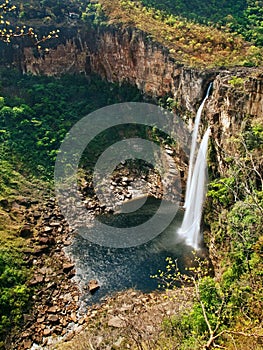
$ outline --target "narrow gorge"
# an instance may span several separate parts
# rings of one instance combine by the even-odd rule
[[[0,345],[9,350],[64,349],[63,339],[70,344],[67,349],[74,349],[74,337],[89,328],[89,349],[126,349],[126,335],[120,332],[124,329],[139,349],[144,349],[156,335],[153,327],[158,328],[158,337],[168,329],[173,338],[177,326],[184,318],[180,304],[187,310],[192,307],[191,295],[196,282],[204,281],[204,291],[209,282],[217,300],[211,309],[213,315],[219,315],[212,332],[206,313],[202,325],[206,340],[203,349],[210,349],[221,326],[225,335],[224,321],[230,319],[228,326],[231,330],[233,317],[227,308],[232,301],[228,287],[235,283],[238,267],[247,264],[239,286],[234,285],[234,293],[243,287],[244,281],[263,256],[259,224],[262,211],[262,155],[263,77],[262,67],[221,66],[210,68],[186,65],[176,60],[171,50],[155,40],[147,33],[132,26],[83,24],[80,20],[68,20],[70,25],[60,24],[60,36],[47,44],[48,50],[36,50],[27,37],[16,39],[10,43],[0,43],[0,63],[5,81],[9,71],[18,70],[22,77],[27,76],[30,82],[20,80],[17,88],[4,83],[3,92],[15,91],[13,100],[5,96],[1,102],[3,125],[0,135],[5,143],[9,133],[5,129],[9,122],[14,131],[19,126],[16,137],[46,127],[44,136],[29,146],[46,155],[55,163],[58,150],[50,150],[45,142],[60,146],[69,129],[82,115],[75,115],[75,109],[69,110],[68,116],[57,122],[60,107],[56,110],[56,99],[64,84],[76,87],[76,94],[84,94],[90,84],[97,95],[103,93],[102,102],[91,104],[93,109],[98,109],[113,101],[126,102],[130,95],[137,101],[154,103],[167,108],[182,121],[191,135],[199,106],[204,101],[199,127],[198,143],[205,134],[205,151],[208,143],[207,161],[210,184],[202,222],[203,241],[200,256],[207,260],[207,271],[200,277],[201,260],[192,253],[191,248],[174,239],[171,245],[171,230],[177,231],[184,212],[180,209],[176,223],[161,238],[139,248],[133,246],[127,253],[111,247],[101,247],[84,239],[69,226],[56,202],[53,187],[54,167],[45,173],[45,163],[39,163],[36,169],[42,171],[44,184],[49,175],[50,187],[31,192],[26,188],[27,197],[44,197],[39,200],[1,198],[1,208],[13,219],[18,215],[20,222],[18,237],[26,240],[26,263],[33,271],[27,285],[38,292],[33,296],[35,309],[23,314],[22,333],[17,336],[17,330]],[[149,203],[154,212],[164,192],[160,177],[148,164],[121,162],[111,178],[110,189],[122,204],[125,200],[144,198],[146,187],[151,197]],[[157,133],[156,140],[164,145],[164,157],[160,160],[172,169],[172,158],[179,170],[169,169],[167,191],[170,200],[179,199],[175,179],[179,174],[183,188],[179,203],[183,203],[190,162],[171,140],[163,142],[162,136]],[[86,159],[86,170],[81,169],[78,190],[90,218],[99,217],[106,222],[122,215],[114,208],[101,204],[95,194],[89,167],[93,160]],[[157,272],[163,278],[166,260],[170,270],[172,266],[178,274],[175,286],[187,285],[184,296],[177,291],[163,300],[156,290],[159,281],[149,282],[150,276]],[[258,319],[250,334],[257,333],[255,343],[261,346],[262,334],[258,335],[257,325],[262,321],[259,311],[260,301],[250,307]],[[156,313],[164,316],[161,327],[153,325],[147,317],[147,308]],[[42,121],[36,113],[41,113],[42,92],[44,104],[49,94],[53,99],[50,107]],[[107,298],[108,292],[125,290],[126,283],[148,294],[130,290]],[[184,271],[194,271],[198,277],[192,284],[185,278]],[[260,277],[254,275],[247,290],[256,286],[260,292]],[[69,191],[66,206],[79,206],[79,198],[71,200]],[[134,309],[141,317],[133,329],[132,322]],[[75,97],[69,93],[59,104],[64,106]],[[242,231],[255,230],[255,237],[246,238]],[[39,32],[48,32],[54,28],[40,24]],[[23,104],[31,98],[37,112]],[[168,253],[177,261],[173,264],[165,259]],[[201,315],[204,307],[202,303],[194,310]],[[66,79],[57,87],[53,80],[62,78]],[[78,111],[86,111],[85,106],[78,101]],[[11,149],[6,154],[11,160],[16,152]],[[190,265],[190,257],[195,259],[194,268],[187,270]],[[172,312],[178,312],[181,318],[174,321]],[[122,86],[135,89],[123,94]],[[233,332],[243,332],[244,327],[239,325]],[[95,156],[103,152],[93,145]],[[217,287],[223,275],[225,279],[223,287]],[[195,240],[190,245],[198,248],[200,243]],[[58,337],[62,340],[61,347],[55,345]],[[105,322],[106,330],[101,337],[100,332]],[[112,347],[107,347],[107,337],[111,339]],[[139,191],[133,189],[133,182],[137,182]],[[48,79],[38,83],[34,77]],[[80,90],[75,80],[82,79]],[[53,120],[57,141],[52,133]],[[236,241],[237,247],[233,254],[231,250]],[[149,130],[143,128],[143,132],[153,136]],[[121,128],[118,136],[127,134]],[[88,287],[93,284],[98,294]],[[237,251],[246,251],[240,258]],[[27,89],[19,90],[24,83]],[[97,280],[96,271],[102,279]],[[101,306],[94,304],[103,300]],[[44,85],[48,87],[46,96]],[[168,286],[160,284],[164,290]],[[112,142],[116,135],[112,133]],[[30,166],[25,170],[30,173]]]
[[[25,44],[4,48],[2,55],[9,65],[17,67],[24,73],[59,77],[64,74],[83,74],[87,77],[91,74],[96,74],[110,82],[127,83],[134,85],[146,95],[155,98],[173,98],[173,110],[192,127],[192,121],[210,83],[213,82],[213,87],[210,98],[204,111],[203,124],[211,126],[213,142],[215,146],[218,169],[219,173],[223,174],[225,165],[222,154],[227,151],[232,152],[227,140],[240,131],[241,126],[245,126],[246,120],[260,119],[263,113],[263,77],[261,68],[246,68],[236,67],[228,69],[224,67],[209,69],[201,69],[188,67],[176,62],[169,54],[169,50],[158,43],[152,41],[145,33],[133,28],[120,29],[109,26],[95,28],[91,27],[78,29],[73,27],[62,29],[59,38],[47,54],[39,55],[31,47],[27,47]]]

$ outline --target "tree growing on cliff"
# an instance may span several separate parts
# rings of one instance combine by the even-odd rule
[[[253,338],[257,340],[263,338],[261,333],[246,322],[246,327],[241,327],[237,321],[240,314],[244,314],[249,320],[251,316],[251,311],[248,307],[250,301],[249,299],[252,292],[248,285],[235,280],[229,269],[220,279],[212,277],[212,272],[209,266],[208,260],[203,260],[194,252],[192,266],[185,269],[186,272],[181,272],[176,261],[169,257],[166,259],[167,263],[166,270],[163,271],[159,270],[157,275],[152,277],[159,279],[159,286],[167,290],[176,289],[180,287],[185,300],[192,302],[192,306],[180,314],[176,314],[167,319],[169,325],[170,333],[180,337],[180,345],[176,348],[182,350],[190,348],[194,349],[207,350],[217,348],[226,348],[221,345],[232,344],[236,350],[236,337],[242,337]],[[256,287],[257,280],[252,282],[251,287]],[[192,293],[189,293],[189,287],[192,288]],[[175,298],[179,297],[175,294]]]

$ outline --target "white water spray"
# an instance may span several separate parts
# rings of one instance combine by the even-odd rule
[[[190,152],[189,171],[187,181],[185,199],[184,206],[182,207],[186,208],[190,203],[189,202],[189,196],[190,198],[189,192],[191,185],[192,178],[194,165],[197,149],[197,143],[198,131],[201,118],[202,111],[205,103],[206,101],[209,96],[212,85],[212,83],[210,83],[206,95],[199,108],[197,112],[192,137],[191,148]]]
[[[189,171],[187,181],[185,200],[184,204],[185,212],[182,224],[177,233],[185,240],[186,244],[191,246],[195,249],[198,249],[200,241],[200,226],[202,215],[202,209],[206,191],[206,166],[207,168],[206,156],[210,131],[209,127],[205,133],[197,154],[197,138],[201,115],[205,102],[209,95],[212,84],[210,84],[205,97],[197,112],[193,133],[191,146],[189,167]]]

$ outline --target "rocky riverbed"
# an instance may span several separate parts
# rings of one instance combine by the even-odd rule
[[[26,248],[24,249],[25,257],[28,266],[32,271],[32,275],[27,284],[33,292],[31,313],[24,315],[24,323],[22,331],[15,339],[10,346],[11,349],[29,349],[35,344],[46,346],[49,336],[63,336],[67,334],[69,329],[73,328],[77,321],[83,322],[78,314],[78,304],[80,293],[78,286],[71,282],[72,278],[75,274],[74,263],[69,260],[63,249],[70,244],[72,238],[70,229],[60,213],[54,198],[48,198],[45,203],[41,204],[32,203],[28,200],[28,208],[25,213],[25,221],[20,230],[20,236],[27,240]]]
[[[14,350],[37,349],[45,349],[57,339],[70,340],[75,334],[80,332],[90,319],[91,311],[80,309],[80,299],[83,292],[73,278],[76,272],[74,263],[65,252],[65,248],[71,244],[73,238],[76,233],[68,225],[62,214],[55,198],[48,197],[43,204],[27,200],[24,222],[20,230],[20,234],[27,242],[27,247],[24,251],[27,263],[33,272],[28,284],[33,291],[32,306],[30,314],[24,314],[24,322],[22,330],[19,335],[15,335],[9,347]],[[145,167],[139,174],[136,168],[128,167],[123,163],[113,176],[110,187],[111,196],[115,197],[115,207],[109,205],[107,207],[99,202],[88,176],[83,178],[79,189],[87,210],[89,217],[115,210],[122,202],[144,195],[151,195],[161,199],[163,193],[159,175],[150,167]],[[175,186],[170,195],[178,198],[178,193]],[[178,174],[173,172],[168,176],[174,176],[178,179]],[[173,151],[168,149],[167,154],[171,153]],[[94,311],[94,306],[89,308]]]

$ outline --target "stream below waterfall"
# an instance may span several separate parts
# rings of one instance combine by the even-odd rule
[[[165,259],[168,256],[178,260],[178,264],[180,269],[189,264],[191,253],[193,248],[184,244],[176,234],[178,228],[181,224],[183,215],[183,211],[179,210],[176,214],[172,222],[159,236],[145,244],[138,246],[127,248],[111,248],[98,245],[93,243],[86,239],[81,235],[76,235],[71,246],[67,248],[67,252],[72,258],[76,265],[76,273],[75,280],[84,292],[82,300],[86,305],[99,301],[106,296],[114,292],[132,288],[147,292],[157,289],[158,285],[158,280],[150,277],[157,274],[159,269],[164,271],[167,263]],[[139,224],[143,221],[147,221],[156,211],[160,204],[160,200],[151,197],[140,209],[128,214],[108,214],[99,218],[103,221],[111,224],[111,226],[134,226]],[[93,279],[97,280],[100,285],[100,289],[92,296],[87,289],[88,282]],[[86,230],[96,230],[96,223],[94,226]],[[167,215],[164,211],[163,215]]]

